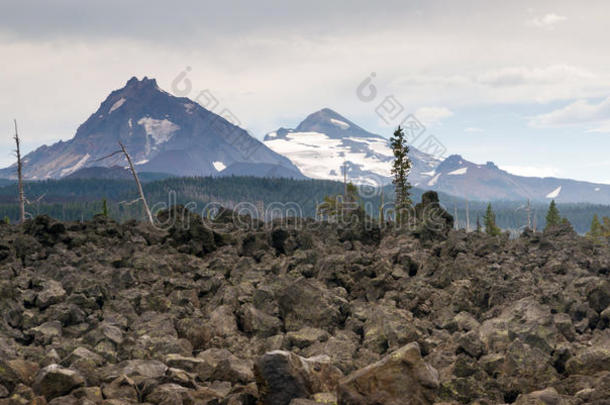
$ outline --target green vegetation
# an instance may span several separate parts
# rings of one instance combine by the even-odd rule
[[[550,227],[559,225],[562,221],[559,211],[554,200],[552,200],[549,207],[546,217],[546,224],[545,229],[548,229]]]
[[[408,156],[409,148],[402,128],[399,126],[390,139],[391,147],[393,151],[394,157],[393,165],[391,171],[393,178],[393,183],[395,187],[395,209],[397,217],[397,222],[401,223],[401,218],[402,214],[408,207],[412,206],[412,202],[410,198],[410,191],[411,186],[408,181],[408,176],[411,169],[411,162]]]
[[[496,221],[496,217],[491,205],[489,202],[484,218],[485,230],[487,234],[494,236],[501,235],[501,229],[497,226]]]
[[[586,236],[594,242],[600,244],[610,241],[610,217],[603,217],[602,221],[601,223],[597,215],[594,215],[591,225],[590,230]]]
[[[343,195],[344,183],[321,180],[268,179],[249,177],[189,178],[169,178],[142,184],[153,213],[171,204],[186,204],[190,202],[193,210],[200,213],[208,203],[213,202],[232,208],[242,202],[248,202],[256,206],[262,205],[266,207],[273,203],[293,203],[301,207],[299,214],[313,218],[316,214],[316,205],[324,200],[324,196]],[[138,198],[133,180],[63,179],[25,183],[25,192],[34,203],[25,207],[29,215],[47,214],[60,220],[79,221],[103,212],[103,198],[107,199],[108,216],[119,221],[145,218],[139,203],[130,205],[121,202],[130,202]],[[570,222],[577,232],[584,234],[590,230],[593,216],[597,214],[600,222],[609,221],[604,229],[610,229],[610,206],[586,204],[557,204],[557,208]],[[527,224],[527,213],[523,208],[525,201],[493,201],[493,209],[497,226],[503,229],[522,230]],[[12,224],[18,221],[19,215],[16,183],[0,186],[0,217],[7,217]],[[392,201],[394,197],[394,185],[387,185],[383,190],[383,199],[379,194],[360,199],[359,203],[371,217],[379,218],[382,201]],[[457,207],[460,228],[466,228],[466,201],[439,192],[440,203],[446,207]],[[539,231],[544,228],[548,204],[533,202],[531,206],[532,221]],[[469,212],[471,220],[470,229],[474,230],[477,217],[483,218],[487,209],[487,202],[469,201]],[[420,201],[424,190],[413,187],[410,191],[412,201]]]

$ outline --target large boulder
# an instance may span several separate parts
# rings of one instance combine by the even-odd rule
[[[48,400],[64,395],[68,394],[73,390],[84,385],[85,384],[85,380],[81,374],[76,371],[66,368],[64,368],[56,364],[52,364],[40,370],[37,375],[33,385],[34,392],[45,397]]]
[[[347,301],[341,297],[334,295],[322,285],[317,282],[306,279],[300,279],[288,285],[279,292],[278,300],[281,318],[284,320],[284,326],[287,331],[297,331],[305,327],[312,327],[332,331],[338,326],[343,324],[349,312],[349,305]]]
[[[333,366],[327,356],[319,356],[306,359],[290,352],[282,351],[269,352],[258,358],[254,365],[254,371],[262,405],[289,405],[294,398],[308,398],[317,393],[334,391],[337,383],[343,375],[340,370]]]
[[[406,403],[414,405],[434,404],[436,397],[436,391],[439,387],[439,376],[437,371],[423,360],[418,343],[413,342],[388,355],[381,360],[362,369],[356,371],[341,381],[337,389],[339,405],[402,405]]]

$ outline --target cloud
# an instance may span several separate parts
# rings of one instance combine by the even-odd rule
[[[520,67],[509,67],[485,72],[476,79],[479,83],[495,87],[527,85],[545,85],[560,84],[570,80],[587,79],[591,79],[596,78],[594,74],[585,69],[574,66],[566,65],[551,65],[549,66],[536,68]]]
[[[589,132],[610,132],[610,96],[597,103],[591,102],[584,100],[577,100],[563,107],[550,112],[533,117],[530,121],[530,126],[537,127],[556,127],[580,125],[590,126]]]
[[[464,129],[464,132],[469,133],[479,133],[484,131],[483,129],[476,127],[469,127]]]
[[[414,115],[425,125],[433,125],[437,124],[442,120],[449,117],[453,116],[455,114],[447,108],[443,107],[423,107],[416,110]]]
[[[561,174],[561,170],[555,167],[544,167],[528,166],[508,165],[504,165],[499,168],[515,175],[529,177],[557,177]]]
[[[529,21],[530,25],[532,25],[536,27],[550,30],[554,29],[555,25],[564,21],[567,20],[567,17],[555,14],[556,13],[550,13],[540,17],[535,18]]]

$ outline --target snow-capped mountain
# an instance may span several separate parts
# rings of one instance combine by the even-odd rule
[[[472,200],[524,200],[528,199],[542,201],[556,200],[563,203],[582,202],[605,204],[610,204],[610,185],[592,183],[567,179],[527,177],[513,175],[499,168],[492,162],[480,165],[468,161],[457,155],[452,155],[443,161],[434,171],[429,173],[429,179],[417,184],[418,187],[441,191],[460,197]]]
[[[381,185],[391,182],[391,164],[393,156],[388,139],[369,132],[332,110],[326,108],[310,115],[294,129],[281,128],[266,135],[263,143],[274,151],[287,157],[307,176],[313,178],[343,181],[345,167],[347,171],[347,178],[354,183]],[[413,163],[411,178],[417,181],[426,177],[422,173],[433,171],[441,162],[430,155],[411,147],[410,156]]]
[[[386,184],[391,182],[390,171],[393,158],[388,139],[365,130],[346,118],[329,109],[324,109],[310,115],[294,129],[282,128],[265,136],[264,143],[273,150],[287,157],[308,177],[343,181],[343,166],[347,167],[347,180],[355,183],[366,184]],[[470,162],[457,155],[452,155],[442,161],[411,146],[409,155],[413,163],[409,181],[415,187],[440,191],[470,200],[530,200],[547,201],[554,199],[560,202],[582,202],[610,204],[610,185],[597,184],[573,180],[516,176],[500,169],[491,162],[481,165]]]
[[[109,167],[126,165],[125,159],[120,153],[103,159],[119,149],[118,141],[125,145],[138,171],[167,173],[181,176],[190,175],[206,176],[241,173],[246,166],[249,175],[300,178],[304,177],[288,159],[272,151],[245,131],[187,98],[177,98],[160,89],[154,79],[144,77],[141,81],[134,77],[121,89],[112,92],[93,115],[79,127],[74,137],[68,141],[40,147],[24,157],[24,177],[30,180],[65,177],[83,168],[98,166]],[[0,171],[0,177],[9,178],[15,177],[15,165]]]

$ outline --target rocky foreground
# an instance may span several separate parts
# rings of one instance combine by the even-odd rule
[[[563,227],[544,234],[527,232],[517,240],[456,231],[435,235],[322,224],[312,229],[291,230],[289,224],[266,229],[259,224],[243,231],[227,220],[212,231],[195,216],[162,230],[136,222],[119,224],[99,216],[87,223],[60,223],[41,216],[22,226],[0,225],[0,404],[263,404],[267,405],[360,404],[610,404],[610,252]]]

